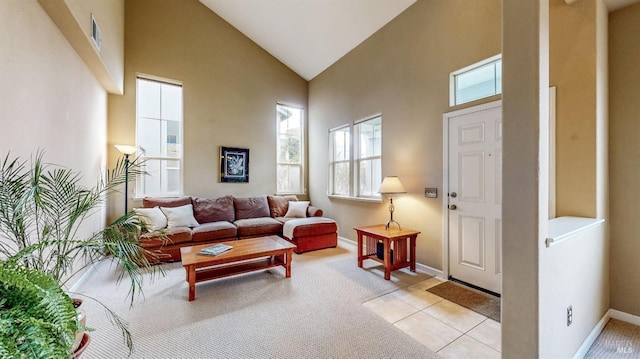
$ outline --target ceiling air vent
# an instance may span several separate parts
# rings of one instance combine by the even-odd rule
[[[91,18],[91,37],[98,51],[100,51],[101,33],[100,29],[92,13]]]

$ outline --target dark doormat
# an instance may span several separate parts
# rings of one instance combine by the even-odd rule
[[[463,306],[498,322],[500,322],[500,298],[464,287],[464,286],[448,281],[430,288],[426,290],[459,305]]]

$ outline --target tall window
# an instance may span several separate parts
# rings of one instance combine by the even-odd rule
[[[329,130],[330,148],[329,173],[329,195],[346,197],[363,198],[380,198],[377,190],[382,180],[381,169],[382,155],[382,134],[381,130],[382,120],[381,116],[376,116],[356,123],[352,128],[348,125]]]
[[[303,109],[301,108],[278,104],[276,105],[277,121],[277,193],[282,194],[297,194],[304,193],[303,148],[304,143],[303,130]]]
[[[451,105],[457,105],[498,94],[502,92],[502,67],[501,54],[495,56],[451,73],[450,78],[451,95],[450,102]]]
[[[350,196],[350,161],[351,135],[349,126],[344,126],[339,128],[333,129],[329,131],[330,149],[329,172],[330,179],[329,184],[329,194],[339,196]]]
[[[382,140],[381,127],[381,117],[379,116],[357,123],[354,127],[354,132],[357,143],[358,152],[355,159],[356,181],[357,197],[380,197],[377,191],[382,179],[381,172],[381,144]]]
[[[182,145],[183,117],[183,101],[182,88],[181,84],[158,81],[139,77],[137,81],[137,143],[148,174],[138,179],[136,196],[161,195],[173,195],[182,193],[181,173],[183,152]]]

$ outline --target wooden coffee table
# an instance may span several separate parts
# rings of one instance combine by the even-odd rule
[[[277,236],[261,237],[222,242],[234,248],[216,256],[211,256],[198,254],[202,249],[214,245],[210,244],[199,245],[181,248],[182,264],[186,272],[186,280],[189,284],[189,301],[193,301],[195,297],[195,284],[201,282],[248,272],[262,270],[278,266],[284,267],[286,278],[291,277],[291,266],[293,251],[296,246]]]

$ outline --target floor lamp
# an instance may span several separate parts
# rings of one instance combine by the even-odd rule
[[[125,157],[125,210],[124,208],[125,216],[128,212],[128,193],[129,173],[130,155],[134,154],[137,150],[137,146],[125,145],[114,145]]]
[[[406,193],[405,189],[400,181],[397,176],[388,176],[384,178],[384,179],[378,190],[379,194],[386,194],[391,195],[395,194]],[[400,230],[401,228],[398,222],[394,221],[393,216],[394,209],[393,199],[390,195],[390,206],[389,204],[390,219],[385,226],[385,230],[389,230],[390,224],[395,223]]]

